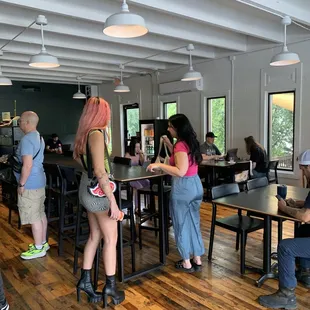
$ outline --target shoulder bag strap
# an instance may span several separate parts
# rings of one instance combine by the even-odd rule
[[[37,157],[41,149],[42,138],[40,134],[40,148],[39,149],[33,158],[33,160]]]
[[[107,159],[108,164],[110,172],[109,170],[109,178],[114,179],[113,170],[111,162],[110,157],[107,146],[106,141],[106,133],[107,132],[103,131],[104,135],[104,158]]]
[[[84,156],[82,153],[80,156],[81,161],[84,168],[88,173],[88,178],[93,178],[93,176],[91,156],[89,148],[88,140],[89,134],[87,137],[86,149],[86,153],[87,167],[86,165],[84,157]]]

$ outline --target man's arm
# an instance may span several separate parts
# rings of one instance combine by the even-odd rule
[[[22,167],[21,174],[19,182],[23,187],[27,181],[28,178],[31,172],[31,171],[33,164],[33,159],[32,155],[26,155],[22,156],[22,163],[23,163]]]
[[[278,203],[278,206],[281,211],[303,222],[310,222],[310,209],[306,208],[302,208],[300,209],[294,208],[287,206],[285,201],[284,200],[280,200]]]

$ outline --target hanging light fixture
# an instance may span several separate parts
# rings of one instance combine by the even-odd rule
[[[200,80],[202,77],[201,73],[196,71],[194,71],[192,63],[192,57],[191,53],[194,49],[194,45],[193,44],[189,44],[187,47],[187,51],[189,51],[189,70],[188,72],[184,74],[183,79],[182,77],[181,81],[187,81]]]
[[[44,39],[43,26],[47,25],[47,20],[44,15],[39,15],[36,20],[36,24],[41,26],[41,30],[42,46],[39,54],[33,55],[30,59],[29,66],[44,69],[51,68],[55,68],[60,66],[58,60],[55,56],[48,54],[44,45]]]
[[[119,85],[116,86],[114,90],[114,92],[121,93],[130,92],[130,88],[128,86],[124,85],[123,80],[123,76],[122,71],[124,70],[124,66],[122,64],[119,66],[121,73],[121,77]]]
[[[0,86],[10,86],[12,85],[12,81],[8,78],[4,76],[3,75],[1,69],[1,65],[0,67]],[[0,56],[3,56],[3,51],[0,50]]]
[[[78,92],[73,95],[73,99],[86,99],[86,95],[80,91],[80,83],[81,77],[77,77],[78,85]]]
[[[300,58],[299,58],[298,54],[294,53],[288,51],[287,44],[287,26],[291,24],[291,19],[289,16],[285,16],[282,20],[282,25],[284,25],[284,43],[283,47],[282,52],[274,56],[273,57],[270,63],[271,66],[284,66],[296,64],[300,62]]]
[[[121,12],[112,15],[108,17],[106,21],[104,26],[103,33],[108,36],[120,38],[132,38],[142,36],[146,34],[148,30],[145,24],[144,18],[139,15],[131,13],[130,12],[127,5],[126,0],[123,0],[122,6],[121,8]]]
[[[0,68],[0,86],[10,86],[12,85],[12,81],[8,78],[4,76],[3,75],[1,70],[1,66]]]

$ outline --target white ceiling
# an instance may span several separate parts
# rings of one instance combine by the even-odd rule
[[[310,0],[304,0],[216,0],[133,0],[127,1],[130,11],[143,16],[149,29],[149,33],[143,37],[131,39],[122,39],[107,37],[102,31],[105,20],[110,15],[120,11],[121,1],[116,0],[0,0],[0,47],[31,23],[39,14],[47,16],[48,24],[44,29],[45,44],[49,53],[58,57],[61,66],[55,69],[43,70],[28,67],[30,56],[39,52],[41,43],[39,26],[34,25],[2,50],[4,54],[0,59],[3,74],[13,80],[42,81],[60,83],[76,83],[76,76],[83,76],[82,83],[97,84],[108,81],[119,75],[118,64],[129,62],[124,71],[125,77],[157,70],[166,70],[187,64],[188,60],[187,52],[184,48],[147,59],[143,58],[193,43],[195,47],[193,62],[198,62],[254,50],[276,46],[283,41],[283,30],[280,17],[269,13],[266,9],[281,15],[287,14],[300,23],[310,26]],[[288,41],[293,42],[310,37],[310,32],[292,24],[288,29]]]

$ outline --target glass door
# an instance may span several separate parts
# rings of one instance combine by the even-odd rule
[[[139,113],[139,105],[140,104],[136,103],[135,104],[125,105],[123,106],[124,124],[124,138],[125,152],[126,152],[130,142],[131,138],[131,137],[135,137],[139,131],[139,118],[140,120]]]

